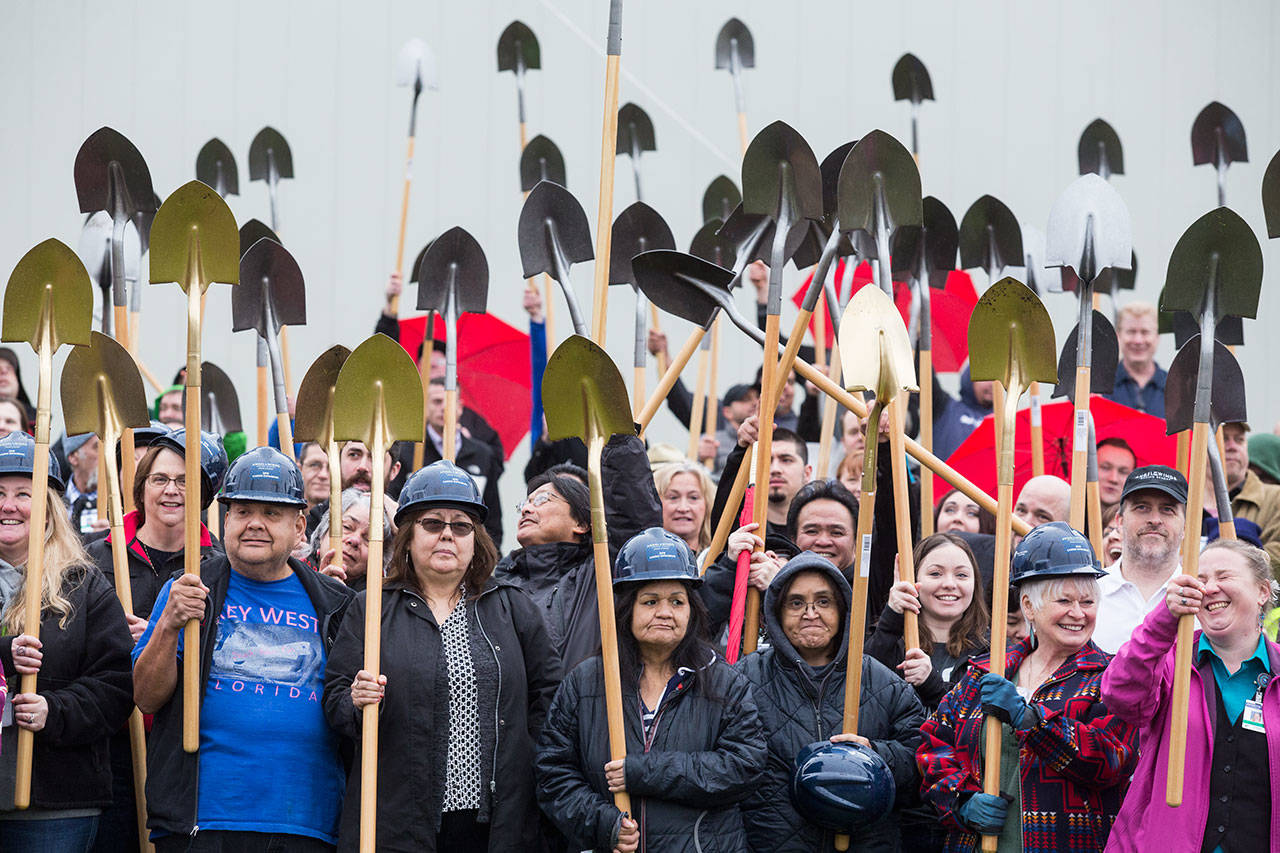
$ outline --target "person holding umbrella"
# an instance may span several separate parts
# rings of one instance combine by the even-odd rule
[[[637,850],[642,838],[646,852],[747,849],[742,803],[758,783],[766,761],[766,740],[747,680],[715,655],[706,639],[707,615],[694,591],[700,580],[692,551],[678,536],[653,526],[628,541],[620,551],[613,570],[627,754],[626,759],[609,760],[602,660],[596,656],[572,670],[556,694],[539,742],[535,766],[539,804],[575,849]],[[621,790],[631,794],[633,811],[628,817],[617,810],[610,795]]]
[[[126,725],[131,709],[128,626],[110,583],[93,567],[66,515],[58,511],[63,483],[51,453],[48,483],[32,483],[36,445],[32,436],[16,432],[0,439],[0,622],[3,628],[0,651],[5,681],[16,686],[21,675],[37,674],[37,693],[11,693],[12,725],[6,724],[0,737],[0,754],[6,759],[0,774],[0,849],[39,853],[63,853],[90,850],[102,810],[112,804],[112,777],[108,756],[111,737]],[[45,540],[39,640],[32,626],[24,625],[25,599],[34,592],[25,585],[32,494],[35,488],[47,489],[49,508],[43,533]],[[14,810],[16,739],[19,728],[35,733],[29,812]]]
[[[377,682],[363,668],[365,593],[354,600],[328,661],[323,702],[330,726],[359,742],[363,707],[379,704],[378,849],[499,851],[535,849],[539,844],[537,812],[531,773],[534,744],[561,675],[560,658],[531,599],[518,586],[491,576],[499,555],[483,524],[488,510],[474,481],[460,467],[441,460],[413,473],[402,491],[382,601],[381,674]],[[361,793],[358,755],[347,785],[338,848],[357,849]]]
[[[980,835],[999,835],[1000,843],[1030,851],[1102,851],[1119,807],[1123,788],[1137,760],[1137,729],[1113,713],[1100,697],[1100,684],[1110,658],[1091,642],[1099,598],[1097,579],[1102,573],[1088,540],[1063,522],[1050,522],[1028,532],[1013,553],[1010,580],[1032,634],[1007,650],[1006,678],[989,672],[987,658],[972,659],[969,670],[922,727],[923,741],[916,756],[923,778],[923,799],[937,808],[947,832],[945,850],[972,850]],[[985,725],[1003,724],[1000,780],[1005,797],[983,793],[981,784]]]

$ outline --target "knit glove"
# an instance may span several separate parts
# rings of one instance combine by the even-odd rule
[[[987,673],[979,681],[982,711],[994,717],[1018,731],[1027,731],[1039,723],[1039,713],[1021,697],[1013,683],[998,675]]]

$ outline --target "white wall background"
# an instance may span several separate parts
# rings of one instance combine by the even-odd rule
[[[468,228],[485,247],[491,268],[490,311],[519,327],[524,321],[515,228],[520,207],[514,79],[496,72],[495,39],[514,17],[526,21],[540,38],[544,69],[528,74],[529,134],[547,133],[565,152],[569,186],[595,222],[607,4],[604,0],[472,0],[464,1],[227,0],[220,4],[7,0],[0,4],[0,263],[5,278],[27,248],[52,235],[75,247],[80,227],[71,167],[82,140],[104,123],[124,133],[142,151],[161,196],[193,177],[195,153],[210,136],[226,140],[239,158],[241,196],[229,199],[238,220],[268,217],[266,186],[247,181],[247,145],[263,124],[278,127],[291,142],[296,178],[281,185],[281,234],[307,276],[309,324],[290,333],[295,384],[312,359],[336,340],[353,347],[372,330],[395,249],[409,93],[392,85],[395,56],[404,40],[422,36],[437,53],[441,90],[422,95],[406,265],[430,237],[455,224]],[[729,75],[712,69],[714,36],[728,16],[740,16],[754,32],[758,67],[744,73],[751,131],[781,117],[805,134],[819,158],[840,143],[879,126],[907,140],[909,106],[891,100],[890,70],[903,51],[915,52],[930,70],[937,99],[920,110],[924,191],[942,198],[958,217],[983,192],[999,196],[1023,221],[1043,229],[1052,202],[1075,176],[1079,132],[1098,115],[1113,123],[1124,144],[1126,174],[1114,180],[1131,210],[1140,269],[1136,298],[1155,300],[1172,247],[1185,228],[1215,203],[1214,172],[1191,166],[1189,125],[1206,102],[1219,99],[1239,113],[1248,134],[1250,160],[1228,170],[1227,202],[1265,235],[1259,190],[1263,169],[1280,143],[1279,6],[1266,0],[1070,0],[878,3],[847,0],[630,0],[625,13],[622,96],[649,110],[659,149],[644,158],[647,200],[666,217],[682,247],[699,225],[702,189],[720,172],[737,178],[738,145]],[[1241,355],[1254,427],[1266,429],[1280,417],[1270,365],[1280,357],[1280,343],[1268,333],[1280,299],[1269,282]],[[185,357],[181,291],[171,284],[145,291],[141,357],[164,379]],[[241,381],[246,423],[252,424],[254,344],[250,333],[231,335],[228,287],[211,293],[203,352]],[[609,349],[624,367],[630,362],[631,299],[616,289],[610,301]],[[722,360],[722,384],[746,379],[758,363],[758,351],[730,333]],[[614,215],[635,199],[627,159],[618,161]],[[1074,321],[1071,296],[1048,297],[1061,342]],[[663,411],[649,434],[684,446],[684,431]],[[590,263],[574,271],[580,302],[590,306]],[[1269,280],[1280,263],[1278,248],[1264,242]],[[677,343],[689,328],[667,317],[664,328]],[[520,492],[519,473],[503,483],[508,502]],[[30,352],[23,354],[28,384],[36,377]],[[522,448],[509,463],[518,472],[528,453]],[[563,304],[557,313],[560,334],[569,328]],[[1172,341],[1165,341],[1159,360],[1172,358]]]

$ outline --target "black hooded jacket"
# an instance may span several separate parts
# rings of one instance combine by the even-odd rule
[[[842,728],[847,651],[847,615],[853,592],[842,574],[829,561],[807,551],[789,562],[776,576],[765,594],[763,617],[772,646],[744,658],[736,665],[750,681],[768,741],[768,764],[763,781],[743,804],[750,850],[771,853],[833,851],[834,835],[808,822],[795,810],[788,792],[796,756],[805,745],[838,734]],[[919,729],[924,721],[924,711],[911,686],[872,658],[863,657],[858,733],[866,738],[891,769],[899,796],[903,799],[920,784],[913,755],[921,740]],[[797,572],[818,571],[830,579],[844,603],[835,660],[819,669],[807,665],[783,633],[780,615],[781,596]],[[899,839],[896,813],[892,813],[853,838],[853,850],[897,851]]]

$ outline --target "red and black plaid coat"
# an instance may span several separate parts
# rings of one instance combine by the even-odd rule
[[[1137,758],[1137,730],[1110,713],[1100,699],[1101,677],[1111,657],[1090,642],[1058,668],[1031,698],[1042,719],[1033,729],[1020,734],[1021,795],[1023,850],[1069,853],[1102,850]],[[957,820],[956,812],[971,794],[982,791],[983,719],[978,681],[989,671],[989,656],[974,658],[965,676],[922,727],[923,740],[915,755],[923,778],[922,796],[937,807],[948,833],[945,851],[973,851],[980,838]],[[1009,650],[1006,671],[1012,675],[1031,650],[1030,639]]]

